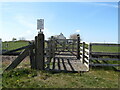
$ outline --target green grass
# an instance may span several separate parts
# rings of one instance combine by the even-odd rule
[[[37,71],[29,69],[28,68],[24,69],[23,68],[21,69],[16,69],[9,71],[3,73],[3,88],[118,88],[118,72],[116,72],[112,70],[97,69],[93,69],[88,72],[83,73],[81,77],[79,73],[54,73],[43,71]]]
[[[16,41],[14,42],[10,41],[8,42],[2,42],[2,49],[12,50],[15,49],[25,46],[27,46],[29,43],[26,41]],[[7,46],[8,43],[8,48]]]
[[[11,41],[7,42],[2,42],[2,49],[12,50],[15,49],[25,46],[29,44],[27,41],[16,41],[14,42]],[[96,46],[93,46],[92,49],[93,52],[119,52],[118,49],[119,47],[103,46],[98,46],[100,45]],[[88,46],[86,43],[85,47],[87,48]],[[72,45],[69,46],[70,45],[65,45],[67,46],[72,47]],[[8,47],[6,47],[6,44],[8,44]],[[56,45],[60,47],[62,46],[60,45]],[[45,45],[46,46],[47,46],[46,42]],[[75,45],[74,47],[76,47]]]
[[[120,52],[119,49],[119,47],[115,46],[117,47],[113,46],[115,47],[107,46],[93,46],[92,49],[93,52],[114,52],[112,53],[116,52]]]

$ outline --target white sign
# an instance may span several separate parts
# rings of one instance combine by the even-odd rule
[[[44,29],[44,19],[38,19],[37,22],[37,29]]]

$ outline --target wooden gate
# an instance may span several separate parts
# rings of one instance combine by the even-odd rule
[[[88,66],[89,68],[89,60],[87,59],[88,60],[87,64],[87,68],[84,64],[85,62],[84,63],[83,58],[86,58],[83,55],[84,49],[80,48],[84,45],[81,45],[84,43],[80,43],[80,38],[78,34],[77,39],[56,39],[56,38],[52,36],[50,40],[46,41],[45,54],[46,52],[45,59],[45,68],[46,70],[59,71],[87,71],[89,70]],[[79,52],[82,51],[82,53]]]
[[[17,50],[25,49],[24,51],[20,53],[20,55],[4,70],[8,70],[13,69],[19,65],[19,64],[25,57],[29,55],[30,59],[31,69],[41,70],[58,71],[66,71],[64,72],[73,71],[89,71],[89,52],[88,48],[89,44],[86,48],[86,46],[85,42],[80,43],[80,39],[79,34],[77,38],[78,39],[57,39],[52,36],[50,40],[46,41],[44,41],[44,35],[43,33],[39,33],[38,36],[35,37],[35,42],[34,42],[29,45],[25,47],[19,48],[18,49],[9,51],[3,54],[8,54]]]

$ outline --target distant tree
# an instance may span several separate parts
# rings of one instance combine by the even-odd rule
[[[72,34],[68,37],[71,39],[77,39],[77,35],[79,35],[75,33],[73,34]],[[81,41],[81,38],[80,39]]]
[[[72,34],[68,37],[71,39],[77,39],[77,35],[79,34],[74,33],[76,34]]]
[[[19,39],[20,41],[24,41],[25,39],[25,37],[20,37]]]
[[[17,39],[13,37],[12,40],[12,41],[16,41]]]

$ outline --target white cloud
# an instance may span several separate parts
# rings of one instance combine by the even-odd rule
[[[118,5],[116,5],[105,3],[92,3],[95,5],[104,6],[109,7],[118,8]]]
[[[74,31],[77,32],[77,33],[81,31],[79,30]]]

